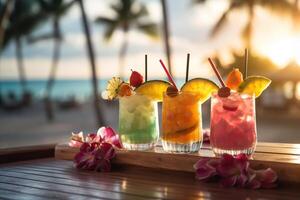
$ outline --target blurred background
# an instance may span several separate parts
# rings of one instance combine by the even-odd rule
[[[108,125],[117,129],[118,121],[118,101],[108,102],[101,98],[101,92],[105,89],[107,81],[113,76],[120,76],[128,80],[132,69],[144,73],[144,55],[148,54],[148,79],[166,79],[158,60],[163,58],[180,86],[185,80],[186,59],[187,52],[191,54],[190,67],[190,78],[197,77],[209,78],[216,81],[215,77],[207,61],[207,57],[213,57],[224,76],[234,67],[243,69],[245,47],[249,49],[248,75],[264,75],[273,80],[272,84],[256,102],[258,141],[275,142],[300,143],[300,6],[298,0],[148,0],[4,0],[0,0],[0,148],[62,142],[67,141],[72,131],[95,132],[100,125]],[[209,119],[210,105],[207,101],[203,106],[203,127],[209,127]]]

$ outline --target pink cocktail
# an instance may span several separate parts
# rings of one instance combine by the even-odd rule
[[[244,94],[240,94],[232,91],[230,97],[221,97],[216,94],[212,94],[211,107],[211,145],[215,154],[220,155],[227,153],[232,155],[236,155],[242,153],[250,155],[254,152],[256,144],[257,139],[256,134],[255,103],[255,97]]]

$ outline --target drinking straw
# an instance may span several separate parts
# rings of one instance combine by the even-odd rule
[[[244,61],[244,79],[248,78],[247,77],[247,73],[248,63],[248,50],[249,49],[245,48]]]
[[[189,72],[189,65],[190,57],[190,53],[187,54],[187,59],[186,72],[186,77],[185,82],[188,82]]]
[[[178,89],[171,75],[164,64],[162,60],[160,59],[159,61],[161,64],[169,80],[176,89],[178,90]]]
[[[145,83],[147,80],[147,54],[145,54]]]
[[[216,75],[220,82],[222,86],[222,87],[226,87],[226,86],[222,78],[215,65],[211,58],[208,58],[208,60]]]

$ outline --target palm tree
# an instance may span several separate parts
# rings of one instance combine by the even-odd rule
[[[86,39],[87,45],[88,54],[91,66],[92,76],[93,93],[94,97],[94,103],[97,120],[97,122],[99,126],[103,126],[105,123],[103,117],[101,113],[101,109],[100,100],[98,93],[98,88],[97,73],[96,69],[95,56],[92,44],[89,26],[85,10],[84,5],[82,0],[77,0],[79,4],[81,12],[82,18],[82,22],[85,35]]]
[[[23,60],[22,44],[22,38],[30,34],[34,30],[38,27],[45,17],[44,13],[39,12],[36,6],[37,0],[28,0],[24,1],[20,0],[15,0],[14,2],[13,9],[9,17],[8,24],[5,28],[3,35],[2,44],[0,47],[0,53],[6,48],[10,41],[14,41],[16,46],[16,54],[20,81],[23,93],[23,97],[28,97],[28,93],[26,87],[26,78]]]
[[[255,18],[255,7],[258,6],[262,7],[271,11],[277,14],[283,14],[291,16],[294,19],[295,15],[299,16],[300,15],[300,11],[297,6],[296,10],[293,2],[286,0],[271,0],[273,1],[267,0],[229,0],[229,5],[228,9],[224,11],[224,12],[212,29],[211,34],[212,37],[216,36],[220,31],[225,24],[227,20],[228,15],[233,12],[237,10],[245,9],[247,10],[248,18],[247,22],[242,33],[242,34],[244,41],[246,47],[251,48],[252,43],[253,25]],[[200,3],[202,3],[208,1],[206,0],[197,0],[193,2]]]
[[[163,15],[163,24],[162,22],[163,27],[165,51],[166,53],[168,64],[168,69],[171,74],[172,74],[172,70],[171,55],[171,50],[169,40],[169,27],[168,12],[166,2],[166,0],[161,0],[162,11]]]
[[[10,0],[9,2],[8,0],[4,2],[0,1],[0,49],[1,49],[4,37],[6,26],[6,24],[10,17],[11,13],[13,9],[14,4],[14,0]]]
[[[119,28],[123,33],[123,42],[122,42],[119,54],[119,72],[121,77],[125,76],[123,70],[124,64],[124,60],[127,52],[128,44],[128,33],[131,29],[135,28],[137,30],[142,32],[151,37],[157,37],[158,33],[156,24],[150,21],[148,12],[147,8],[144,4],[140,4],[134,0],[120,0],[115,3],[110,5],[111,10],[115,13],[115,17],[112,18],[103,16],[97,17],[95,21],[96,23],[105,25],[106,29],[104,35],[105,40],[109,41],[112,37],[115,31]]]
[[[60,56],[60,49],[63,36],[61,31],[60,22],[61,18],[66,14],[76,1],[74,0],[70,2],[65,3],[65,1],[61,0],[53,0],[49,1],[43,0],[39,1],[41,9],[40,12],[44,12],[47,16],[47,18],[52,18],[52,31],[51,33],[33,37],[29,37],[29,42],[32,43],[43,40],[54,39],[54,44],[52,62],[49,77],[46,84],[45,97],[45,106],[46,116],[49,121],[53,120],[54,118],[53,110],[51,100],[51,94],[57,70],[57,68]]]

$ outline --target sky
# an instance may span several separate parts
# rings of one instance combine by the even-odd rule
[[[213,77],[212,71],[207,62],[207,57],[213,56],[217,53],[223,61],[229,63],[232,59],[230,51],[234,50],[240,53],[244,52],[240,34],[247,21],[246,11],[237,11],[229,15],[226,25],[215,38],[209,37],[211,29],[221,15],[229,6],[228,1],[213,0],[195,7],[190,0],[168,0],[167,4],[169,12],[173,69],[175,77],[185,77],[186,53],[191,53],[190,70],[190,77]],[[255,15],[253,41],[253,52],[270,58],[280,69],[293,59],[300,63],[300,37],[293,33],[291,20],[285,16],[277,16],[259,7],[255,7]],[[91,73],[86,51],[85,40],[82,29],[79,7],[75,5],[61,21],[61,25],[64,35],[61,58],[59,62],[57,79],[84,79],[89,78]],[[97,71],[99,77],[109,78],[118,75],[118,54],[123,36],[121,31],[115,32],[111,41],[104,41],[103,37],[104,27],[93,22],[97,16],[113,16],[108,6],[116,1],[112,0],[84,0],[91,28],[93,45],[96,53]],[[165,77],[165,75],[158,61],[162,59],[166,62],[163,39],[154,40],[135,30],[130,30],[129,35],[129,47],[124,70],[129,77],[131,69],[144,72],[144,55],[148,53],[148,73],[149,78]],[[25,70],[28,79],[43,79],[48,77],[51,64],[53,41],[45,41],[33,44],[27,44],[26,40],[22,40],[24,44]],[[0,79],[17,79],[18,75],[15,57],[15,46],[12,42],[0,57]],[[160,0],[138,0],[142,3],[146,3],[152,20],[161,26],[162,18]],[[36,35],[51,31],[49,21],[35,31]],[[161,39],[163,33],[160,31]]]

